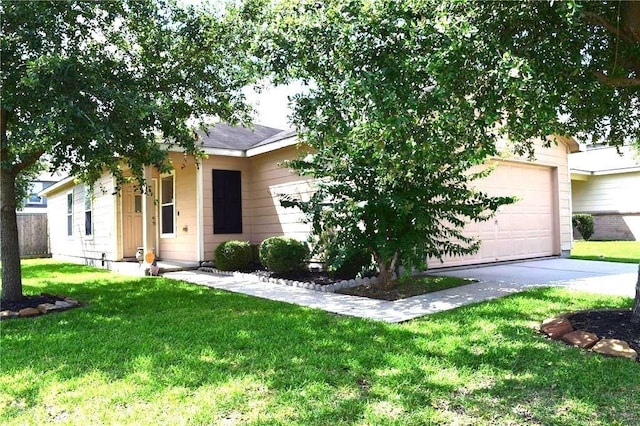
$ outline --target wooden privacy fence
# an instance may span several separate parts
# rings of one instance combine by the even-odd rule
[[[47,257],[50,255],[49,251],[47,221],[47,214],[17,214],[17,222],[19,238],[19,245],[21,257]]]

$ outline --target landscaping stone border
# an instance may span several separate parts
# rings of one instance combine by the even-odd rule
[[[201,267],[197,269],[203,272],[212,273],[240,278],[255,279],[260,281],[289,286],[303,288],[311,290],[324,292],[333,293],[341,289],[350,288],[377,283],[378,279],[377,277],[372,277],[356,278],[348,280],[343,280],[332,284],[322,285],[311,282],[303,282],[278,278],[260,276],[250,273],[246,273],[234,271],[222,271],[212,267]]]
[[[55,303],[44,303],[37,306],[37,308],[29,307],[21,309],[18,311],[4,310],[0,311],[0,321],[17,318],[21,318],[34,317],[47,314],[69,310],[80,306],[80,303],[76,300],[68,297],[60,296],[55,296],[60,300],[56,300]]]
[[[627,358],[640,362],[640,354],[635,350],[625,341],[617,339],[601,338],[595,334],[582,330],[575,330],[573,323],[567,318],[579,312],[567,313],[557,317],[550,318],[542,322],[539,329],[541,333],[546,335],[553,340],[562,341],[568,345],[588,350],[592,352],[607,356]],[[582,312],[591,312],[589,311],[579,311]]]

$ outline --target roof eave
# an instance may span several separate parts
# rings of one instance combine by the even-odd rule
[[[44,189],[38,193],[38,196],[42,196],[47,197],[54,193],[58,192],[71,186],[75,183],[75,179],[73,176],[69,176]]]
[[[271,143],[252,148],[246,150],[246,156],[251,157],[266,153],[290,146],[294,146],[298,143],[297,138],[295,135],[289,137],[278,140]]]

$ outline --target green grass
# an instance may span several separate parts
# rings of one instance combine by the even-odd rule
[[[31,319],[10,320],[1,322],[0,423],[7,425],[51,424],[214,424],[385,425],[466,424],[623,425],[640,424],[640,364],[628,360],[604,358],[545,339],[533,330],[544,318],[567,311],[586,308],[629,307],[629,298],[599,297],[553,289],[541,289],[437,314],[401,324],[385,324],[193,286],[163,278],[135,278],[119,276],[85,267],[42,261],[24,261],[24,283],[28,292],[64,293],[88,304],[83,308]]]
[[[640,263],[640,241],[584,241],[574,241],[574,245],[571,254],[571,258],[577,259],[596,260],[627,263]]]
[[[471,279],[446,276],[435,276],[427,275],[425,276],[416,276],[402,277],[398,280],[400,286],[407,284],[420,286],[424,289],[424,293],[434,292],[470,284],[476,281]]]

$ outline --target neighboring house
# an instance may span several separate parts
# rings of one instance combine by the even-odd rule
[[[31,214],[36,213],[43,214],[47,214],[47,198],[39,195],[40,192],[59,181],[63,177],[55,173],[45,172],[41,172],[31,184],[29,196],[23,200],[23,207],[17,210],[17,214]]]
[[[640,240],[640,157],[638,151],[632,146],[622,146],[619,150],[614,147],[599,147],[570,155],[570,162],[573,212],[592,214],[594,219],[594,233],[591,240]]]
[[[105,175],[96,184],[93,192],[69,178],[47,189],[52,255],[57,258],[108,267],[112,262],[135,257],[136,250],[152,251],[162,260],[183,261],[213,260],[214,249],[219,243],[234,239],[258,243],[269,236],[284,235],[306,241],[309,231],[300,211],[280,207],[279,195],[292,194],[308,198],[313,185],[282,165],[284,161],[295,158],[300,152],[295,133],[256,125],[254,130],[218,124],[206,135],[202,135],[204,151],[209,155],[199,163],[179,152],[169,152],[175,170],[171,174],[161,175],[151,166],[146,171],[146,178],[153,188],[152,195],[141,195],[132,184],[125,185],[119,195],[113,195],[115,182],[111,176]],[[520,199],[516,204],[502,207],[495,218],[489,222],[468,225],[468,233],[482,238],[482,247],[477,255],[447,259],[444,265],[472,264],[566,254],[571,248],[570,182],[567,164],[568,153],[578,150],[573,139],[564,139],[550,147],[537,149],[534,164],[523,159],[502,157],[493,161],[498,167],[477,185],[494,195],[515,195]]]

